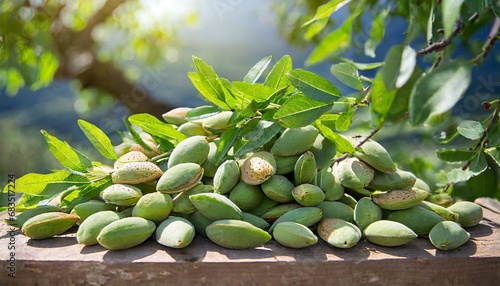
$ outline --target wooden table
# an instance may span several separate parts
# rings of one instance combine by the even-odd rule
[[[0,255],[2,262],[0,273],[0,285],[141,285],[145,284],[180,285],[344,285],[352,284],[381,285],[500,285],[500,214],[484,207],[484,219],[480,225],[467,229],[471,235],[471,240],[458,249],[450,251],[437,251],[427,239],[419,238],[404,246],[394,247],[382,247],[363,241],[350,249],[337,249],[320,240],[317,245],[303,249],[288,249],[271,240],[263,247],[246,250],[230,250],[217,246],[198,234],[190,246],[184,249],[172,249],[159,245],[152,239],[141,245],[131,249],[119,251],[108,251],[100,246],[84,246],[77,244],[74,231],[59,237],[45,240],[31,240],[18,232],[15,238],[15,278],[8,277],[10,252],[8,245],[11,240],[6,223],[0,223]]]

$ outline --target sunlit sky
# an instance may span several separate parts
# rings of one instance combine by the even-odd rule
[[[200,57],[213,66],[219,76],[234,80],[241,80],[249,69],[258,61],[265,56],[272,55],[275,61],[287,54],[291,54],[299,66],[303,64],[308,51],[301,51],[291,46],[278,33],[275,23],[275,15],[271,8],[272,1],[264,0],[254,0],[250,1],[234,0],[208,1],[196,0],[175,1],[141,0],[145,9],[136,14],[144,28],[166,21],[175,27],[176,40],[165,54],[165,70],[158,72],[163,75],[168,75],[159,92],[153,91],[154,96],[168,97],[170,101],[176,104],[198,105],[202,103],[187,76],[187,72],[194,70],[191,59],[193,55]],[[194,23],[186,24],[186,20],[191,15],[196,15]]]

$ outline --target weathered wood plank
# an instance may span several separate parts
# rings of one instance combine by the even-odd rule
[[[8,278],[9,254],[8,245],[10,238],[7,225],[0,223],[0,255],[2,262],[0,281],[2,285],[31,285],[80,284],[84,285],[123,284],[125,280],[132,283],[147,282],[153,284],[173,283],[181,285],[242,285],[277,284],[298,285],[318,283],[327,284],[414,285],[428,284],[453,285],[497,285],[500,280],[500,233],[499,214],[485,209],[485,218],[480,225],[467,229],[471,234],[472,239],[459,249],[448,251],[437,251],[427,239],[419,238],[404,246],[396,247],[382,247],[363,241],[351,249],[337,249],[321,241],[317,245],[304,249],[288,249],[272,241],[263,247],[247,250],[231,250],[220,247],[199,236],[186,249],[169,249],[158,244],[152,239],[137,247],[122,251],[108,251],[100,246],[83,246],[76,243],[74,231],[59,237],[45,240],[30,240],[17,232],[15,238],[16,278]]]

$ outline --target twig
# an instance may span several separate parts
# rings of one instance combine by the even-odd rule
[[[374,136],[374,135],[381,129],[377,128],[371,131],[369,135],[359,142],[354,146],[354,149],[356,149],[360,147]],[[332,161],[332,165],[335,163],[345,160],[348,156],[347,152],[345,155],[344,153],[341,157],[335,158]]]
[[[441,51],[438,56],[433,63],[433,64],[430,69],[430,71],[431,71],[438,67],[443,58],[444,52],[445,51]]]
[[[102,23],[111,16],[115,9],[125,2],[127,0],[107,0],[104,4],[89,20],[85,28],[77,34],[77,35],[86,39],[90,39],[92,32],[96,26]]]
[[[483,146],[486,139],[492,129],[494,125],[498,119],[500,111],[500,104],[497,104],[497,105],[491,119],[483,133],[479,141],[473,149],[473,151],[475,151],[482,146]],[[468,160],[463,164],[462,169],[462,170],[466,170],[470,165],[472,161]]]
[[[378,128],[374,129],[373,129],[368,136],[364,138],[364,139],[354,146],[355,149],[360,147],[375,135],[380,129]]]
[[[447,38],[444,38],[437,42],[430,45],[426,48],[422,49],[421,50],[417,52],[417,56],[421,56],[429,53],[442,50],[445,48],[449,45],[450,45],[454,38],[463,30],[464,26],[464,25],[461,19],[459,18],[455,23],[454,28],[451,35]]]
[[[368,87],[363,88],[363,91],[366,95],[361,101],[360,103],[363,104],[369,104],[370,100],[371,102],[372,93],[370,92],[371,88],[371,85],[366,86]]]
[[[498,32],[500,27],[500,18],[496,17],[492,26],[487,40],[481,51],[471,62],[474,63],[478,62],[485,59],[489,52],[493,47],[498,36]]]

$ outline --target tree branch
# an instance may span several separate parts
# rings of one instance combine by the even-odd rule
[[[99,60],[96,56],[95,47],[91,35],[94,28],[108,19],[116,9],[127,0],[108,0],[104,4],[91,18],[84,29],[78,32],[65,27],[58,16],[53,19],[55,24],[53,25],[59,28],[52,31],[52,39],[59,55],[59,66],[55,76],[59,78],[75,79],[81,82],[82,88],[88,88],[92,87],[105,92],[127,107],[131,113],[148,113],[159,117],[167,111],[174,107],[170,105],[156,100],[150,96],[149,90],[160,84],[158,79],[154,78],[148,82],[148,88],[141,86],[129,81],[124,75],[122,71],[115,66],[112,62],[104,62]]]
[[[498,36],[498,32],[500,27],[500,18],[496,17],[492,26],[487,40],[480,53],[470,62],[475,63],[485,59],[489,52],[493,47]]]
[[[426,48],[422,49],[421,50],[417,52],[417,56],[421,56],[435,51],[439,51],[444,49],[445,48],[449,45],[450,45],[454,38],[463,30],[464,26],[464,24],[460,18],[455,22],[454,28],[451,35],[447,38],[444,38],[437,42],[430,45]]]
[[[374,135],[381,129],[377,128],[371,131],[369,135],[359,142],[354,146],[354,149],[356,149],[360,147],[374,136]],[[332,160],[332,165],[335,163],[345,160],[348,156],[348,154],[343,154],[341,157],[335,158]]]
[[[489,123],[483,133],[479,141],[473,149],[475,151],[480,147],[484,146],[485,144],[486,139],[492,129],[493,129],[494,125],[499,118],[500,108],[500,103],[497,103],[497,105],[492,115],[492,117]],[[470,165],[472,161],[470,160],[464,163],[462,167],[462,170],[466,170]]]
[[[147,88],[132,83],[126,79],[122,71],[117,68],[110,62],[104,62],[96,60],[89,68],[76,77],[82,84],[83,88],[93,87],[104,91],[125,105],[129,109],[131,113],[148,113],[158,117],[174,107],[168,104],[156,100],[150,96]],[[159,79],[153,79],[147,83],[151,86],[160,84]]]
[[[86,26],[79,34],[83,35],[86,37],[90,37],[93,30],[96,26],[102,23],[112,15],[113,11],[126,1],[127,0],[107,0],[109,1],[105,1],[104,5],[102,6],[100,10],[95,13],[92,18],[90,18]]]

